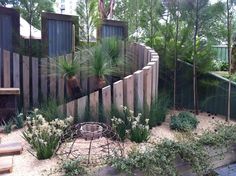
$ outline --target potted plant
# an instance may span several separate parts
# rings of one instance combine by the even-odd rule
[[[89,65],[88,70],[89,68],[89,76],[94,76],[98,87],[100,89],[105,85],[106,81],[106,77],[113,74],[115,69],[114,68],[111,63],[110,60],[109,54],[104,50],[101,44],[99,44],[93,48],[89,60]]]
[[[81,65],[79,60],[78,57],[75,57],[79,54],[75,54],[74,58],[72,58],[72,60],[67,59],[63,58],[60,58],[57,63],[57,67],[59,72],[62,76],[66,78],[67,85],[68,91],[70,96],[74,96],[76,97],[80,95],[81,91],[81,90],[80,86],[79,81],[76,76],[80,71],[81,69]]]

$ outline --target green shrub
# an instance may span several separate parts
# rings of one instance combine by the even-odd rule
[[[13,121],[11,120],[7,122],[3,121],[3,125],[4,125],[3,129],[4,133],[8,133],[7,134],[11,133],[12,129]]]
[[[153,145],[148,147],[144,150],[133,150],[126,155],[128,156],[121,156],[115,153],[115,155],[110,155],[108,158],[107,163],[118,170],[122,172],[132,174],[135,169],[137,169],[143,173],[143,175],[153,176],[160,175],[179,175],[174,164],[176,162],[176,158],[180,158],[186,162],[191,166],[193,172],[197,175],[204,175],[210,172],[212,168],[210,163],[212,159],[209,154],[209,147],[217,147],[218,155],[224,157],[222,154],[225,152],[225,147],[232,147],[232,144],[235,144],[236,138],[236,125],[217,124],[215,131],[211,131],[207,130],[200,136],[193,133],[188,134],[192,134],[186,138],[186,132],[184,135],[184,140],[171,140],[165,139],[159,143]]]
[[[180,112],[177,116],[175,115],[171,117],[171,121],[170,126],[171,129],[185,132],[195,129],[197,126],[197,125],[199,122],[196,117],[192,113],[186,112]]]
[[[65,115],[59,111],[58,106],[56,102],[57,101],[55,101],[51,99],[49,99],[46,103],[42,104],[38,111],[40,111],[37,113],[42,114],[46,121],[49,121],[47,122],[57,119],[65,119]]]
[[[176,157],[179,157],[190,164],[192,167],[193,171],[199,175],[203,175],[206,171],[209,166],[209,162],[207,153],[201,145],[200,147],[196,141],[190,141],[186,143],[177,142],[165,139],[161,142],[151,147],[147,147],[147,149],[143,151],[139,150],[133,150],[127,154],[129,156],[121,156],[117,155],[109,156],[108,160],[108,164],[120,171],[126,173],[132,174],[136,168],[137,169],[142,172],[144,176],[168,175],[172,175],[174,176],[179,175],[174,164],[176,160]]]
[[[34,112],[34,116],[32,117],[27,117],[27,124],[28,128],[23,132],[23,136],[25,139],[31,146],[36,152],[37,158],[41,160],[42,159],[47,159],[53,156],[54,152],[58,145],[64,130],[72,123],[73,119],[72,117],[67,118],[63,120],[56,119],[49,122],[45,120],[45,118],[35,110]]]
[[[70,160],[66,161],[64,164],[63,162],[62,168],[63,168],[65,172],[64,176],[75,176],[82,175],[86,173],[85,169],[80,164],[80,160]]]
[[[207,130],[209,131],[206,131],[200,136],[199,141],[201,144],[209,146],[218,146],[216,147],[231,145],[229,144],[235,143],[236,139],[236,125],[230,125],[220,124],[221,123],[217,124],[214,132]]]
[[[165,120],[166,116],[168,112],[168,107],[170,103],[169,97],[163,94],[160,94],[159,96],[155,98],[151,104],[149,115],[149,124],[150,128],[154,127],[158,125],[161,125]]]
[[[20,113],[15,116],[17,117],[14,117],[14,122],[16,126],[17,129],[23,128],[24,126],[24,117],[23,113]]]

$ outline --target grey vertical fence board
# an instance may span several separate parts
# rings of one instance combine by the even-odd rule
[[[155,93],[156,91],[155,95],[158,96],[158,91],[159,83],[158,79],[159,81],[159,58],[160,57],[156,56],[152,58],[151,61],[151,62],[155,62],[156,64],[156,88]]]
[[[39,74],[38,70],[39,72],[38,68],[39,68],[38,62],[38,58],[33,57],[32,60],[32,88],[33,92],[32,90],[33,102],[33,106],[36,106],[34,107],[38,106],[38,101],[39,103],[38,98],[39,98],[38,95],[39,94],[38,90],[39,84],[38,79],[39,81]]]
[[[49,77],[50,81],[50,97],[56,98],[56,74],[55,61],[51,61],[50,64],[50,73]]]
[[[136,114],[139,110],[140,108],[142,111],[143,107],[143,71],[141,70],[136,71],[133,75],[134,75],[134,110]]]
[[[135,42],[134,48],[134,52],[136,60],[136,71],[139,67],[139,53],[140,45],[139,45],[136,43]]]
[[[58,79],[58,101],[61,103],[65,102],[64,101],[64,86],[65,82],[64,81],[64,77],[59,76]]]
[[[67,103],[66,108],[67,106],[67,116],[70,116],[75,117],[75,103],[76,99],[75,101],[70,101],[72,102]]]
[[[143,93],[144,99],[144,103],[147,107],[149,111],[151,103],[152,91],[152,67],[150,66],[145,66],[143,69],[143,77],[144,75],[143,81],[144,85],[143,83]]]
[[[47,66],[48,68],[47,58],[41,58],[41,73],[40,77],[41,81],[41,95],[43,99],[43,100],[47,101],[47,82],[48,74],[48,70]]]
[[[10,52],[5,50],[3,50],[3,74],[4,80],[3,78],[4,87],[9,88],[10,86],[11,81],[10,78],[11,78],[10,75]]]
[[[130,76],[126,76],[123,81],[124,85],[123,87],[124,101],[124,105],[128,107],[130,110],[134,110],[134,76],[132,75],[128,75]]]
[[[115,107],[116,105],[116,108],[121,110],[123,105],[123,81],[121,80],[119,81],[118,81],[114,83],[113,84],[113,101]]]
[[[109,114],[111,110],[111,86],[107,86],[103,88],[102,89],[102,94],[103,104],[104,110],[106,114]]]
[[[22,61],[23,65],[23,92],[24,96],[23,94],[24,100],[24,110],[27,111],[25,110],[29,109],[30,103],[30,91],[29,87],[30,89],[29,81],[30,77],[29,76],[29,66],[30,68],[29,61],[29,57],[27,56],[23,56],[23,63]]]
[[[16,88],[20,88],[20,61],[19,54],[15,53],[13,53],[13,86]]]
[[[99,106],[99,99],[98,95],[99,97],[99,92],[97,91],[90,94],[90,110],[92,118],[91,120],[94,121],[98,121],[98,114],[99,108],[98,110]]]
[[[152,68],[152,89],[151,87],[152,91],[152,100],[154,100],[156,96],[156,89],[157,83],[156,82],[158,81],[156,77],[157,75],[156,74],[157,68],[156,70],[157,67],[156,62],[149,62],[148,65],[149,66],[153,67]]]
[[[138,50],[139,54],[139,60],[138,58],[139,62],[139,66],[138,69],[142,69],[144,66],[144,52],[145,46],[143,45],[139,45],[139,52]]]
[[[77,104],[77,108],[78,116],[80,119],[80,121],[84,121],[85,120],[81,118],[84,117],[87,104],[88,97],[86,96],[83,97],[79,98]]]
[[[143,66],[146,66],[148,62],[148,50],[145,46],[144,51],[143,63],[144,61]]]
[[[111,110],[111,86],[107,86],[102,89],[102,94],[103,106],[106,119],[105,120],[106,123],[110,123],[110,121],[111,117],[109,117]]]

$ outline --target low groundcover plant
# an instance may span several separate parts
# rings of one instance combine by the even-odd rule
[[[27,117],[27,126],[28,126],[27,130],[23,132],[23,135],[25,139],[31,146],[36,152],[37,158],[40,159],[47,159],[53,156],[54,152],[59,144],[61,135],[62,135],[64,130],[72,123],[73,119],[71,116],[63,120],[56,119],[50,122],[46,121],[44,117],[40,114],[37,114],[38,110],[36,110],[38,109],[34,110],[33,115],[32,117]]]

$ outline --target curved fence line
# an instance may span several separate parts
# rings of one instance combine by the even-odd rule
[[[159,57],[157,53],[151,48],[141,44],[134,43],[130,45],[127,49],[127,54],[131,53],[133,57],[133,63],[132,67],[133,73],[125,77],[121,80],[114,82],[112,87],[111,84],[103,88],[100,92],[96,91],[92,93],[88,96],[85,96],[67,103],[61,106],[60,105],[60,110],[68,115],[74,116],[78,116],[82,115],[86,113],[86,106],[89,106],[92,118],[89,120],[95,121],[99,121],[99,106],[102,105],[98,102],[102,102],[102,104],[105,114],[109,113],[113,104],[116,108],[121,109],[121,106],[126,106],[133,110],[137,112],[140,108],[144,109],[144,105],[150,107],[152,101],[158,94],[159,63]],[[105,119],[104,121],[109,121],[109,119]],[[82,121],[86,119],[80,119]],[[113,90],[111,90],[113,86]]]

